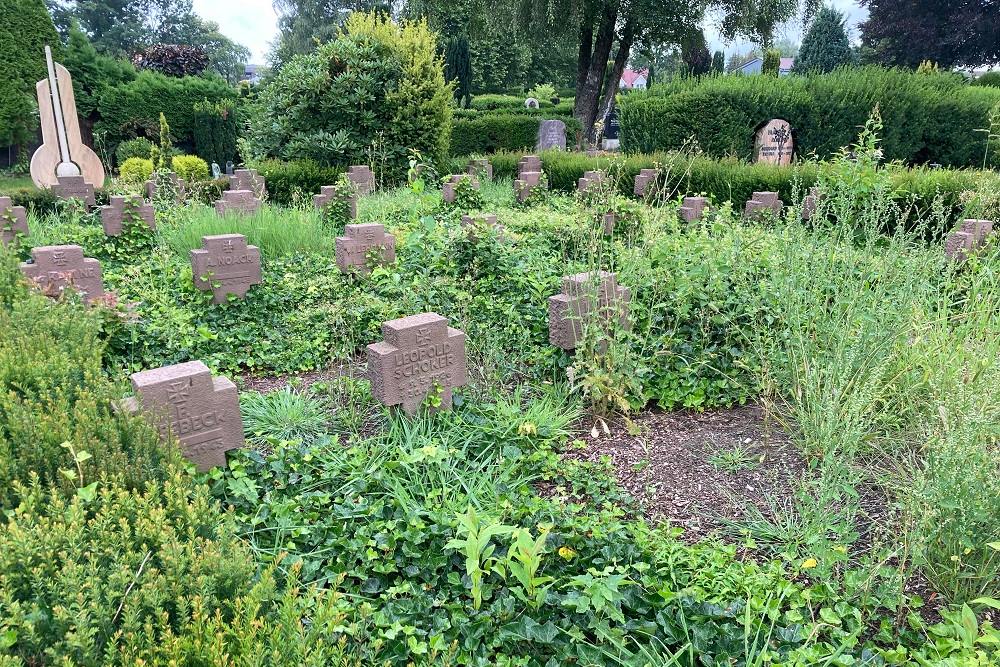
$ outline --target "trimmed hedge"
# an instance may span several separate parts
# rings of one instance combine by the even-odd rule
[[[259,174],[265,178],[269,200],[274,203],[289,206],[304,198],[311,199],[311,195],[319,193],[321,186],[335,184],[345,170],[338,167],[327,167],[310,160],[301,160],[286,162],[275,160],[267,160],[257,166]]]
[[[853,141],[877,105],[884,121],[882,148],[886,160],[918,164],[938,163],[948,167],[981,167],[986,147],[986,136],[977,130],[988,126],[987,114],[1000,100],[1000,91],[989,87],[967,85],[961,77],[953,74],[918,74],[905,70],[868,67],[839,69],[831,74],[774,78],[727,76],[674,81],[646,92],[636,91],[619,97],[622,149],[629,153],[644,153],[681,148],[692,136],[709,156],[751,158],[754,130],[759,124],[777,116],[788,120],[794,129],[797,154],[825,159]],[[994,154],[994,165],[1000,161]]]
[[[574,144],[576,134],[581,128],[580,122],[571,116],[560,116],[535,112],[519,114],[482,114],[472,118],[457,118],[453,119],[451,146],[452,155],[458,156],[491,153],[501,151],[514,151],[534,149],[541,119],[558,119],[566,123],[567,144]]]
[[[793,203],[795,192],[802,193],[817,182],[820,167],[817,163],[807,162],[788,167],[763,164],[747,164],[731,158],[720,160],[669,153],[613,157],[589,157],[584,154],[548,150],[540,155],[551,189],[566,192],[576,191],[578,180],[589,170],[604,169],[614,178],[622,195],[633,196],[634,179],[641,169],[659,167],[670,174],[668,186],[680,194],[703,194],[717,203],[732,201],[738,209],[757,191],[776,191],[786,203]],[[955,170],[920,168],[898,169],[893,172],[893,179],[901,200],[912,196],[918,209],[929,209],[938,195],[943,196],[946,213],[954,222],[963,214],[962,193],[974,189],[981,173],[973,170]],[[520,152],[508,152],[490,155],[495,178],[515,178]]]

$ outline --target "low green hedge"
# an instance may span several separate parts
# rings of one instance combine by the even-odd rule
[[[711,157],[733,156],[746,159],[752,155],[755,127],[772,118],[785,118],[792,125],[798,154],[826,159],[851,142],[877,106],[883,121],[881,148],[887,161],[900,160],[910,164],[938,163],[948,167],[982,167],[987,141],[981,129],[989,126],[988,114],[1000,101],[1000,90],[984,86],[968,86],[961,77],[950,73],[920,74],[904,70],[869,67],[841,69],[829,74],[785,77],[745,76],[707,77],[674,81],[647,91],[634,91],[619,97],[622,148],[629,154],[678,149],[694,138],[699,148]],[[994,164],[1000,163],[994,151]]]
[[[335,184],[344,170],[340,168],[323,166],[311,160],[301,160],[285,162],[278,160],[267,160],[258,165],[258,171],[266,180],[268,196],[271,202],[287,206],[317,194],[322,186]]]
[[[511,113],[484,114],[471,118],[454,118],[452,128],[451,153],[456,156],[531,149],[535,147],[540,120],[553,119],[562,120],[566,125],[567,144],[573,144],[577,133],[581,128],[580,123],[571,116],[560,116],[549,113],[528,112],[515,114]]]

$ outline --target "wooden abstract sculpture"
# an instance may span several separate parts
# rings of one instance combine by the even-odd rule
[[[45,52],[49,76],[36,84],[43,143],[33,154],[30,165],[31,178],[38,188],[51,188],[58,184],[59,177],[82,176],[86,182],[95,187],[102,187],[105,180],[105,170],[97,154],[82,142],[71,77],[64,65],[53,62],[50,46],[45,46]]]

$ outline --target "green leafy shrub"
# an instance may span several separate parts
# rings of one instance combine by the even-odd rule
[[[41,189],[33,188],[22,188],[5,191],[3,195],[11,197],[14,206],[23,206],[38,215],[42,215],[56,211],[60,205],[60,201],[50,189]]]
[[[178,155],[171,158],[171,164],[173,171],[177,173],[179,177],[189,183],[199,181],[208,180],[210,175],[208,165],[205,161],[199,157],[192,155]]]
[[[1000,72],[994,71],[990,71],[975,79],[971,83],[972,85],[979,86],[993,87],[1000,88]]]
[[[989,111],[1000,99],[1000,91],[987,87],[972,87],[951,73],[919,75],[909,71],[869,67],[841,69],[825,75],[780,77],[777,81],[766,77],[722,77],[673,81],[648,92],[636,92],[623,97],[619,108],[623,149],[630,153],[647,153],[684,147],[692,137],[706,154],[715,157],[735,156],[746,159],[752,155],[754,130],[759,124],[772,118],[786,118],[793,127],[797,155],[826,159],[851,142],[877,105],[885,124],[882,148],[885,161],[900,160],[910,164],[937,163],[950,167],[981,166],[987,139],[978,130],[988,126]]]
[[[258,103],[251,109],[251,146],[258,156],[289,159],[308,158],[326,166],[344,167],[353,163],[371,164],[391,181],[405,178],[408,149],[417,150],[433,163],[447,158],[450,139],[452,84],[445,83],[442,62],[436,50],[436,38],[425,22],[396,22],[356,11],[347,21],[343,33],[311,54],[295,57],[258,94]]]
[[[153,161],[147,158],[131,157],[122,162],[119,168],[119,175],[122,180],[134,184],[140,184],[150,179],[153,172]]]
[[[300,159],[291,161],[265,160],[257,165],[258,172],[266,179],[269,200],[277,204],[287,206],[303,202],[311,204],[311,195],[319,193],[321,186],[336,184],[345,170],[341,167],[333,167],[323,166],[313,160]]]
[[[572,143],[572,138],[580,129],[579,121],[571,116],[558,117],[548,114],[543,115],[524,113],[487,113],[469,117],[457,118],[453,123],[451,153],[458,156],[503,151],[533,150],[536,144],[539,125],[542,119],[558,119],[566,123],[568,142]]]
[[[121,165],[131,158],[137,158],[146,160],[150,159],[152,155],[153,143],[144,137],[137,137],[137,138],[126,140],[119,144],[115,152],[117,163]]]
[[[195,119],[193,134],[195,153],[209,162],[213,162],[223,167],[229,161],[237,162],[238,119],[239,110],[234,99],[225,98],[220,100],[204,100],[195,103],[193,108]]]

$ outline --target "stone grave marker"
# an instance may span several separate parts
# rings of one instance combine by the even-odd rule
[[[101,207],[101,217],[104,233],[109,236],[117,236],[121,234],[126,217],[133,217],[145,223],[150,230],[155,230],[155,215],[153,206],[149,204],[140,196],[136,195],[131,197],[115,196],[110,197],[110,205]]]
[[[539,156],[535,155],[525,155],[518,161],[518,173],[519,175],[525,172],[542,172],[542,162]]]
[[[792,159],[794,147],[790,124],[784,119],[773,119],[764,125],[757,131],[755,139],[755,162],[779,165],[789,165]]]
[[[375,188],[375,179],[374,174],[368,165],[354,165],[349,167],[347,174],[347,178],[353,183],[359,195],[369,195],[373,193]]]
[[[519,179],[514,181],[514,186],[515,192],[518,202],[523,203],[528,200],[533,191],[541,187],[541,179],[542,173],[537,171],[526,171],[521,173]]]
[[[175,201],[180,204],[184,202],[186,191],[186,183],[176,172],[169,172],[168,176],[175,194]],[[144,186],[146,198],[152,201],[156,201],[157,193],[157,181],[155,176],[145,182]]]
[[[211,171],[213,180],[216,180],[222,177],[222,172],[221,168],[218,163],[212,162],[211,167]]]
[[[616,105],[613,105],[604,119],[602,146],[603,150],[615,150],[619,148],[620,144],[620,123],[618,110]]]
[[[450,180],[445,182],[442,187],[442,197],[445,202],[450,204],[455,202],[457,195],[457,188],[463,179],[469,179],[471,186],[474,190],[479,190],[480,186],[478,179],[474,176],[466,174],[459,174],[450,176]]]
[[[234,176],[234,163],[231,161],[227,161],[226,164],[225,171],[226,175],[230,176]]]
[[[613,212],[608,212],[602,215],[602,231],[605,236],[609,236],[613,235],[615,225],[617,221],[617,215]]]
[[[539,109],[540,104],[538,100],[530,97],[525,100],[524,106],[528,109]]]
[[[86,182],[83,176],[57,176],[57,182],[52,188],[53,194],[60,199],[67,200],[72,199],[79,200],[89,207],[96,205],[94,186]]]
[[[251,191],[256,199],[263,199],[266,194],[266,182],[264,177],[260,176],[256,170],[250,169],[237,169],[229,179],[229,190],[236,191]]]
[[[182,454],[203,472],[217,466],[226,466],[226,452],[246,446],[239,406],[239,396],[235,384],[225,377],[213,377],[209,368],[202,361],[192,361],[136,373],[130,376],[134,395],[119,402],[119,409],[132,414],[143,413],[158,430],[163,441],[168,443],[172,435],[178,441]]]
[[[467,384],[466,337],[462,331],[449,327],[447,319],[435,313],[429,312],[384,322],[382,326],[384,341],[369,345],[367,349],[368,363],[368,376],[371,383],[373,396],[387,406],[400,405],[407,414],[414,415],[425,400],[436,388],[440,389],[440,405],[432,409],[450,409],[452,402],[452,389]]]
[[[19,234],[26,236],[29,234],[26,211],[24,207],[20,206],[14,206],[10,197],[0,196],[0,241],[5,246],[14,242]]]
[[[597,191],[601,189],[606,179],[606,177],[603,171],[598,170],[596,171],[586,171],[583,177],[578,180],[578,192],[585,193],[591,191]]]
[[[817,187],[811,187],[808,194],[803,198],[801,216],[803,220],[808,221],[816,213],[821,196]]]
[[[376,223],[346,225],[345,230],[345,236],[335,238],[336,260],[338,268],[345,273],[368,273],[367,253],[373,249],[380,249],[383,264],[389,264],[395,262],[395,255],[396,243],[394,235],[385,232],[384,225]]]
[[[67,287],[80,292],[85,302],[90,303],[103,297],[104,291],[101,266],[98,260],[84,257],[83,249],[79,245],[39,246],[31,250],[32,262],[21,263],[20,268],[22,272],[29,280],[33,281],[46,296],[58,298]]]
[[[213,292],[213,304],[228,303],[229,295],[243,299],[251,286],[262,282],[261,256],[258,247],[247,245],[245,236],[238,234],[227,234],[202,237],[202,248],[189,251],[195,286],[200,290]]]
[[[710,209],[707,198],[701,197],[685,197],[679,211],[681,218],[687,222],[694,222],[702,219],[705,213]]]
[[[348,192],[334,185],[322,186],[319,194],[313,196],[314,207],[322,211],[326,209],[329,205],[339,202],[346,202],[348,206],[348,219],[353,220],[357,218],[357,194],[354,192]]]
[[[784,206],[783,202],[779,197],[778,193],[774,192],[754,192],[751,200],[747,201],[744,213],[744,217],[758,217],[766,211],[770,211],[776,216],[780,216]]]
[[[222,193],[221,199],[215,202],[215,210],[218,215],[223,216],[230,212],[234,212],[241,215],[249,215],[257,212],[261,205],[261,201],[255,197],[253,192],[249,190],[227,190]]]
[[[562,121],[557,119],[541,120],[536,139],[536,151],[555,149],[562,150],[566,150],[566,124]]]
[[[658,169],[641,169],[639,174],[634,178],[634,195],[638,197],[645,197],[649,189],[650,184],[654,183],[658,175]]]
[[[574,350],[583,336],[585,324],[590,325],[595,322],[606,323],[617,317],[621,326],[628,327],[628,305],[632,294],[627,287],[618,286],[615,273],[601,271],[592,273],[587,272],[564,277],[562,281],[562,293],[550,297],[548,302],[549,338],[551,344],[565,350]]]
[[[974,252],[983,247],[987,243],[988,237],[993,233],[993,222],[988,220],[965,219],[958,231],[947,234],[945,241],[945,253],[948,258],[956,261],[963,262]]]
[[[469,161],[467,168],[467,173],[481,179],[489,180],[493,180],[493,169],[492,165],[488,159],[474,159]]]
[[[505,241],[504,228],[497,221],[497,216],[494,214],[480,214],[476,215],[463,215],[461,219],[461,225],[467,232],[467,236],[473,243],[478,242],[479,238],[478,230],[484,228],[492,228],[496,233],[498,237],[501,241]]]

